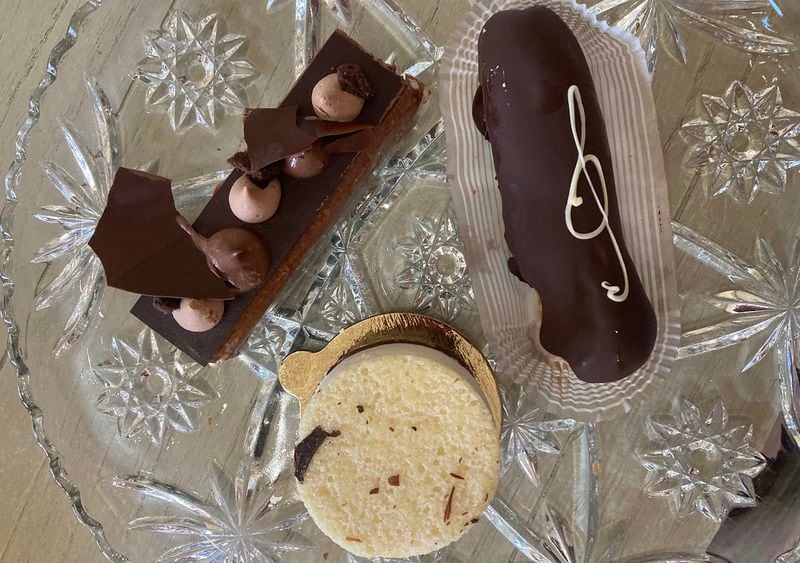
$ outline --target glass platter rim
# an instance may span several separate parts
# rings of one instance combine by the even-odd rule
[[[102,0],[89,0],[80,5],[70,21],[70,26],[65,36],[56,44],[47,60],[48,68],[40,85],[33,93],[27,117],[17,133],[16,157],[5,178],[5,200],[2,212],[2,231],[5,236],[3,262],[0,266],[0,277],[3,281],[3,301],[0,307],[0,313],[8,329],[8,356],[17,370],[18,384],[21,399],[32,420],[35,438],[47,456],[56,482],[68,497],[78,520],[89,529],[102,553],[113,560],[117,560],[104,549],[103,543],[122,560],[127,560],[113,548],[104,535],[103,525],[95,519],[82,507],[80,493],[63,471],[59,451],[49,440],[43,427],[45,415],[32,398],[28,378],[30,374],[23,360],[19,341],[20,333],[12,312],[9,310],[14,283],[9,276],[14,239],[10,235],[14,212],[17,203],[15,190],[19,184],[19,173],[24,167],[27,157],[25,149],[28,137],[36,128],[39,115],[41,97],[55,81],[61,59],[77,41],[82,21],[102,4]]]
[[[100,553],[109,560],[121,562],[128,561],[107,539],[102,523],[95,519],[83,506],[80,490],[67,475],[62,463],[60,450],[50,440],[45,431],[45,412],[38,405],[30,390],[30,371],[26,363],[20,340],[21,331],[16,319],[12,302],[15,284],[11,276],[13,265],[12,257],[14,246],[13,228],[17,203],[17,190],[20,186],[23,169],[28,160],[26,148],[39,121],[43,97],[56,81],[62,60],[77,43],[83,24],[90,15],[102,6],[102,0],[86,0],[71,16],[66,30],[48,53],[45,70],[40,81],[28,97],[27,112],[15,133],[15,148],[12,163],[4,174],[3,205],[0,211],[0,231],[3,237],[2,259],[0,263],[0,280],[2,284],[2,300],[0,304],[0,314],[7,331],[7,346],[6,355],[16,371],[18,396],[31,421],[34,439],[46,457],[54,483],[66,496],[77,521],[90,532]]]

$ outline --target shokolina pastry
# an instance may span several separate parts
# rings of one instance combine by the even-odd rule
[[[474,378],[459,362],[439,351],[415,344],[385,344],[356,353],[340,362],[324,378],[302,412],[294,461],[299,493],[317,526],[336,543],[357,556],[403,558],[432,552],[458,539],[477,523],[494,494],[499,478],[499,430]]]

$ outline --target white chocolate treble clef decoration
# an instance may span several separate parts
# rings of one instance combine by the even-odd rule
[[[629,284],[627,268],[623,258],[619,244],[609,222],[609,201],[606,182],[601,164],[598,158],[592,154],[584,154],[586,131],[585,112],[578,86],[572,85],[568,90],[568,103],[570,115],[570,124],[577,151],[577,160],[571,181],[565,212],[566,227],[575,238],[582,240],[590,240],[600,235],[603,231],[607,230],[619,261],[623,277],[623,289],[607,281],[603,281],[600,285],[606,290],[608,299],[617,302],[624,302],[627,298],[629,291]],[[572,220],[572,210],[583,204],[583,198],[577,195],[579,180],[582,175],[585,177],[602,217],[600,224],[593,230],[589,232],[580,232],[575,229]],[[587,168],[588,164],[594,165],[602,186],[602,202],[598,195]],[[579,115],[580,121],[580,132],[576,120]]]

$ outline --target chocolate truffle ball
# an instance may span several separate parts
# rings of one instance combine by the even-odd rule
[[[195,299],[186,298],[181,299],[179,307],[172,312],[173,317],[178,324],[187,331],[194,332],[204,332],[209,330],[216,326],[222,318],[224,311],[224,301],[220,300],[206,299]]]
[[[246,292],[262,284],[266,278],[270,263],[267,249],[259,236],[248,230],[240,228],[228,228],[219,231],[207,239],[204,250],[209,266],[217,275],[239,291]]]
[[[281,191],[279,179],[272,179],[265,188],[259,188],[247,175],[243,175],[234,182],[229,194],[229,205],[234,215],[239,219],[247,223],[259,223],[269,219],[276,213],[281,197]]]
[[[310,149],[287,157],[284,161],[284,172],[288,175],[295,178],[305,179],[313,177],[320,173],[326,165],[328,160],[328,156],[319,146],[314,146]]]
[[[363,109],[364,99],[343,90],[336,73],[332,73],[321,79],[314,87],[312,91],[311,102],[316,115],[322,119],[330,121],[346,122],[355,120]]]

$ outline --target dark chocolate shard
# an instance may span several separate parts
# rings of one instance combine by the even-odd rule
[[[252,170],[257,170],[293,154],[304,151],[311,147],[316,138],[307,128],[298,127],[298,106],[292,105],[275,108],[249,108],[244,116],[244,139],[247,145],[247,152]]]
[[[342,90],[365,100],[370,98],[375,95],[375,91],[359,65],[355,64],[344,64],[337,67],[337,77]]]
[[[638,370],[650,357],[656,337],[657,319],[624,242],[611,155],[600,105],[590,71],[578,41],[569,28],[553,11],[541,6],[497,12],[487,21],[479,37],[478,54],[482,101],[478,113],[484,116],[492,149],[501,198],[506,241],[518,268],[518,276],[538,291],[542,305],[540,340],[545,350],[566,360],[579,379],[593,384],[620,380]],[[608,205],[596,205],[604,198],[596,170],[587,157],[593,154],[601,164],[607,187]],[[577,177],[574,195],[572,185],[576,166],[585,164],[588,172]],[[582,137],[582,152],[576,148],[576,137]]]
[[[356,122],[339,122],[327,121],[315,118],[307,118],[301,122],[300,127],[304,128],[315,137],[315,140],[326,137],[349,135],[355,133],[365,130],[369,130],[374,127],[368,123]]]
[[[370,123],[349,122],[343,123],[326,121],[313,118],[302,118],[298,116],[298,106],[291,105],[277,108],[249,108],[244,117],[244,137],[248,147],[246,153],[237,153],[228,162],[252,175],[256,171],[263,169],[291,155],[310,149],[314,142],[321,138],[326,137],[347,135],[372,128]]]
[[[173,298],[228,299],[234,295],[223,281],[208,269],[204,255],[196,249],[190,237],[179,226],[176,219],[179,215],[175,207],[169,179],[126,168],[120,168],[115,175],[106,206],[89,244],[102,262],[108,286],[144,295]]]
[[[303,483],[305,474],[316,452],[323,443],[329,437],[337,437],[342,433],[337,430],[331,432],[327,432],[318,425],[312,432],[296,445],[294,453],[295,476],[299,483]]]

